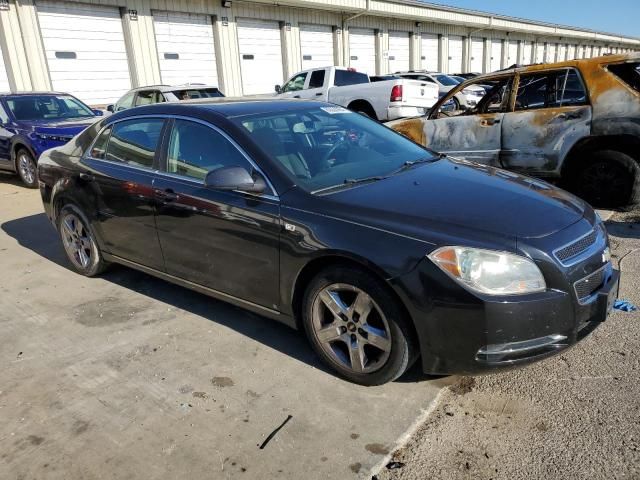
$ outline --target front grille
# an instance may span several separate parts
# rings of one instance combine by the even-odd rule
[[[598,235],[596,230],[594,230],[570,244],[555,251],[554,254],[559,261],[563,264],[587,250],[596,242]]]
[[[576,295],[579,301],[585,300],[600,288],[604,283],[606,279],[607,265],[606,265],[578,281],[574,285]]]

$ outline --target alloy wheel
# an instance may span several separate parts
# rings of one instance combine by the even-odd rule
[[[30,185],[35,182],[36,174],[36,168],[35,164],[28,154],[21,152],[18,157],[18,167],[21,177],[26,183]]]
[[[63,244],[68,255],[76,267],[85,270],[91,265],[92,255],[92,240],[91,235],[77,216],[72,213],[66,213],[61,221]]]
[[[312,319],[313,331],[322,349],[333,362],[356,373],[371,373],[383,367],[390,356],[392,342],[388,321],[382,310],[366,292],[352,285],[337,282],[324,288],[315,297],[312,307]]]

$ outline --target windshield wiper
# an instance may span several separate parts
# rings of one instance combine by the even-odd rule
[[[366,177],[354,179],[346,179],[341,183],[322,188],[311,192],[312,194],[323,193],[332,190],[349,187],[353,185],[365,183],[369,183],[382,180],[388,177],[384,176],[372,176],[370,177]]]
[[[391,174],[396,174],[412,168],[413,166],[427,163],[431,163],[435,161],[446,157],[446,154],[441,153],[436,156],[432,157],[427,157],[420,159],[412,161],[407,161],[403,163],[404,164]]]

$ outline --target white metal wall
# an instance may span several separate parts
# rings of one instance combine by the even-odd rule
[[[166,12],[153,12],[155,35],[159,60],[160,73],[162,82],[169,84],[202,83],[217,85],[218,80],[212,20],[210,16],[186,13]]]
[[[409,43],[410,41],[409,32],[405,32],[389,31],[389,47],[388,52],[389,72],[396,72],[409,70],[410,62],[410,52]]]
[[[321,25],[301,24],[299,28],[300,32],[301,64],[303,70],[313,68],[332,66],[334,63],[334,44],[332,27],[327,25]]]
[[[6,69],[5,62],[3,56],[2,49],[0,49],[0,92],[10,92],[10,86]]]
[[[522,64],[527,65],[533,63],[533,43],[530,41],[523,41],[521,45],[522,51]]]
[[[547,46],[546,56],[545,60],[547,63],[551,63],[556,61],[557,47],[556,43],[549,43]]]
[[[421,37],[421,68],[430,71],[437,71],[439,68],[439,39],[437,34],[432,34],[424,33]]]

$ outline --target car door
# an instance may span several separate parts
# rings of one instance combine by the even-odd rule
[[[11,138],[13,137],[14,133],[7,128],[9,126],[10,120],[4,107],[0,102],[0,168],[5,169],[10,168],[11,154],[10,156]]]
[[[424,126],[424,132],[427,146],[436,151],[467,160],[494,166],[500,166],[502,120],[509,104],[512,77],[504,76],[495,81],[490,90],[486,92],[475,108],[462,111],[447,111],[450,100],[458,93],[459,88],[454,88],[442,99],[440,104],[430,115]]]
[[[592,115],[584,84],[578,71],[573,68],[559,69],[528,74],[524,73],[519,76],[516,97],[513,111],[505,114],[502,127],[503,135],[501,162],[504,167],[530,173],[548,174],[558,170],[563,158],[577,141],[589,135]]]
[[[157,157],[162,136],[165,120],[160,118],[139,118],[130,120],[123,120],[106,127],[100,134],[81,162],[86,171],[81,174],[81,181],[91,192],[96,204],[98,223],[99,237],[104,243],[103,247],[107,252],[135,263],[160,270],[164,268],[163,260],[155,224],[155,212],[153,192],[152,188],[158,161]]]
[[[154,192],[158,203],[156,222],[167,273],[246,301],[272,309],[279,308],[278,276],[280,223],[279,214],[279,202],[273,190],[263,196],[231,191],[222,191],[205,187],[204,178],[209,171],[225,166],[241,166],[257,174],[257,168],[230,138],[217,127],[194,120],[174,119],[169,136],[163,164],[164,170],[154,183]]]
[[[280,91],[280,97],[287,98],[301,98],[301,93],[304,88],[308,74],[308,72],[303,72],[293,76],[290,80],[286,82]]]
[[[317,69],[319,70],[312,71],[306,80],[304,88],[299,94],[300,98],[316,100],[322,100],[325,91],[324,84],[328,77],[326,73],[326,69]]]

